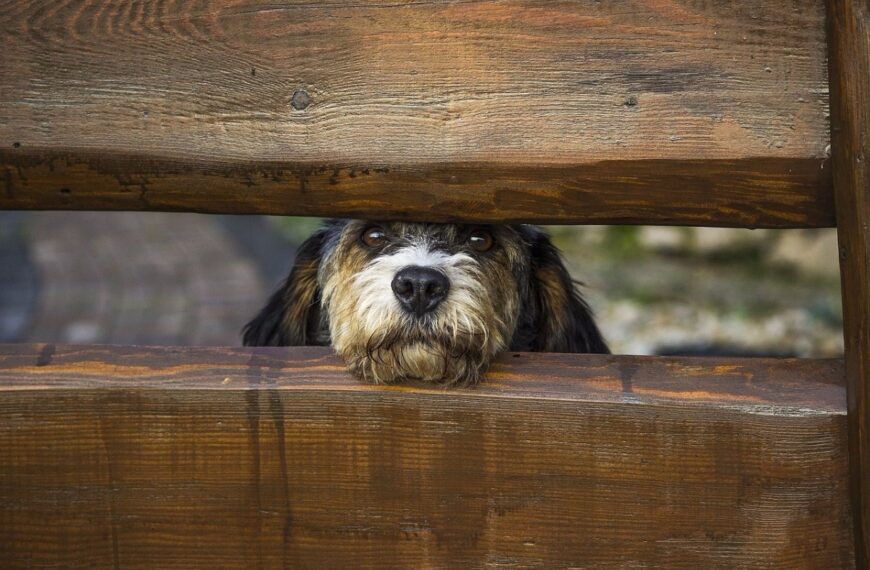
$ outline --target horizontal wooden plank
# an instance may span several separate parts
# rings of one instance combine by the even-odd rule
[[[832,226],[834,221],[829,172],[824,7],[822,0],[764,0],[733,6],[729,3],[644,0],[630,4],[593,1],[333,2],[267,2],[263,0],[117,3],[106,0],[65,0],[48,4],[23,0],[0,0],[0,165],[3,169],[0,208],[148,209],[448,220],[690,224],[762,227]]]
[[[190,164],[179,160],[35,152],[24,159],[24,153],[0,151],[0,160],[9,166],[5,194],[0,196],[0,209],[15,209],[191,211],[228,214],[251,213],[440,221],[508,222],[689,225],[786,228],[834,226],[830,172],[820,160],[752,159],[732,161],[630,162],[608,161],[576,168],[504,166],[493,172],[485,165],[446,165],[372,168],[355,166],[307,167],[249,163],[200,165],[192,176]]]
[[[659,358],[592,355],[506,354],[479,387],[447,391],[422,387],[373,387],[354,382],[329,350],[304,348],[148,348],[0,345],[0,556],[8,567],[269,567],[440,568],[499,567],[846,568],[853,564],[847,485],[846,426],[842,360]]]

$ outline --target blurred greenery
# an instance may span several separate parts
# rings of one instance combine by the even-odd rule
[[[287,239],[293,243],[298,244],[302,242],[320,227],[324,218],[310,217],[295,217],[267,216],[268,222],[275,228]]]
[[[643,248],[640,239],[640,229],[636,226],[607,226],[602,245],[615,259],[626,259],[635,258],[643,254]],[[576,228],[569,228],[569,231],[576,231]]]

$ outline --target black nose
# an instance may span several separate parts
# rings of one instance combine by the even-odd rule
[[[419,266],[409,266],[399,271],[395,276],[392,282],[392,289],[397,299],[406,310],[420,316],[435,309],[438,305],[447,295],[450,285],[449,281],[445,275],[433,269]]]

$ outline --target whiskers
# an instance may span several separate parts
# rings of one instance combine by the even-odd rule
[[[490,338],[480,317],[456,314],[450,321],[443,317],[422,319],[404,318],[400,326],[382,328],[372,332],[357,351],[349,345],[343,354],[357,373],[367,380],[377,383],[388,384],[405,380],[436,381],[452,380],[451,384],[466,384],[477,382],[493,351],[488,345]]]

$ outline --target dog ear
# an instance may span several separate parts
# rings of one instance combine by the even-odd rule
[[[298,249],[294,265],[287,279],[271,297],[261,312],[243,328],[243,343],[247,346],[297,346],[317,344],[317,331],[320,325],[320,293],[317,282],[317,275],[324,241],[327,234],[326,229],[321,229],[305,241]]]
[[[530,277],[521,317],[522,341],[523,349],[535,351],[579,353],[609,353],[609,349],[594,320],[590,308],[580,294],[563,263],[560,252],[551,242],[548,235],[538,228],[525,225],[523,233],[530,246]]]

